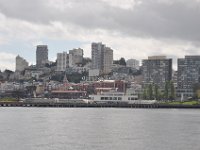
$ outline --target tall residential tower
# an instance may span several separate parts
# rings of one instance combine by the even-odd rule
[[[64,53],[57,53],[57,71],[66,71],[66,68],[69,67],[69,54],[66,52],[62,52]]]
[[[47,45],[38,45],[36,51],[36,65],[39,67],[46,65],[44,64],[48,62],[48,49]]]
[[[74,67],[79,65],[82,64],[83,60],[83,49],[79,48],[76,49],[70,50],[69,51],[69,67]]]
[[[28,62],[23,58],[18,55],[16,58],[16,71],[23,71],[27,66],[28,68]]]
[[[195,84],[200,84],[200,56],[185,56],[185,58],[178,59],[178,67],[177,84],[177,96],[191,97],[194,96],[194,88]]]
[[[111,72],[111,68],[113,63],[113,50],[105,45],[101,43],[92,43],[91,47],[92,61],[92,69],[98,69],[100,72],[100,74],[107,74]]]

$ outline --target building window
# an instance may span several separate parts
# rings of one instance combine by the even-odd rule
[[[122,100],[122,97],[118,97],[118,100]]]
[[[117,97],[113,97],[113,100],[117,100]]]
[[[101,100],[105,100],[105,97],[101,97]]]

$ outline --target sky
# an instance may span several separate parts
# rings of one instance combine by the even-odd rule
[[[57,53],[69,50],[75,48],[84,48],[84,57],[90,57],[91,53],[91,42],[101,42],[114,49],[114,59],[118,59],[122,57],[126,59],[132,58],[140,60],[145,59],[149,56],[156,55],[166,55],[174,61],[173,67],[176,69],[176,58],[182,58],[186,55],[200,55],[200,0],[11,0],[0,0],[0,70],[8,69],[15,70],[15,58],[18,54],[27,60],[31,64],[35,64],[35,59],[36,45],[41,44],[48,45],[49,53],[49,59],[55,62]]]

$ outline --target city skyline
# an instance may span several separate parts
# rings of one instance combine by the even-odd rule
[[[0,106],[1,110],[0,117],[0,146],[0,150],[43,150],[56,149],[79,150],[83,149],[88,150],[100,149],[121,150],[199,150],[200,110],[200,17],[200,0],[0,0]]]
[[[146,57],[148,58],[142,58],[138,60],[133,57],[128,58],[120,57],[116,59],[113,59],[113,61],[115,60],[119,60],[120,58],[124,58],[126,62],[131,60],[135,60],[138,61],[139,66],[142,66],[142,61],[145,60],[150,57],[165,57],[169,59],[172,59],[172,70],[177,71],[178,67],[178,64],[177,63],[179,59],[182,59],[187,56],[195,56],[199,57],[200,55],[184,55],[183,57],[175,58],[170,57],[167,55],[150,55],[148,56]],[[35,50],[34,55],[31,54],[30,56],[34,56],[35,57],[31,57],[35,59],[34,62],[31,62],[26,59],[23,55],[16,54],[16,57],[15,55],[13,56],[14,62],[13,62],[11,68],[4,68],[2,69],[0,68],[1,71],[7,70],[5,69],[15,71],[16,69],[16,58],[18,57],[22,57],[26,62],[27,60],[27,62],[29,66],[33,65],[37,65],[37,47],[40,46],[38,47],[43,46],[41,47],[45,46],[50,47],[47,45],[42,45],[40,44],[35,46]],[[55,56],[52,57],[55,59],[51,59],[51,58],[47,60],[48,62],[46,63],[51,62],[56,62],[58,58],[58,54],[67,53],[68,53],[73,50],[80,49],[82,49],[83,50],[83,54],[85,53],[84,49],[83,49],[79,47],[80,48],[74,48],[67,50],[62,51],[58,51],[55,55]],[[84,59],[85,58],[89,58],[92,59],[91,54],[91,52],[90,53],[90,55],[89,56],[85,56],[83,55]],[[47,57],[52,56],[48,51],[47,53]],[[91,43],[90,43],[90,46],[93,44]],[[96,42],[99,43],[103,43],[101,42]],[[92,51],[91,47],[90,49],[90,52],[91,50]],[[114,56],[114,52],[113,50],[113,54]],[[6,58],[1,58],[4,59]]]
[[[55,61],[57,53],[80,47],[84,50],[84,57],[91,57],[91,51],[90,44],[93,42],[101,42],[106,44],[114,49],[114,60],[123,57],[127,59],[134,58],[141,61],[141,60],[153,55],[166,55],[173,60],[174,65],[173,68],[177,66],[176,58],[184,58],[185,55],[199,55],[199,44],[200,38],[198,31],[200,23],[198,19],[200,2],[196,0],[189,1],[183,0],[171,1],[173,0],[151,0],[147,1],[143,0],[128,0],[122,1],[116,0],[76,1],[68,0],[70,1],[56,0],[35,0],[37,1],[13,0],[11,4],[5,0],[0,0],[0,19],[1,23],[0,28],[0,70],[8,69],[15,70],[15,58],[18,54],[27,60],[31,64],[35,64],[35,52],[36,46],[41,44],[48,45],[49,49],[49,59]]]

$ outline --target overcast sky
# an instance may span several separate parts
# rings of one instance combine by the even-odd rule
[[[15,58],[18,54],[28,60],[31,64],[35,64],[35,53],[37,44],[46,44],[49,48],[49,56],[50,60],[56,60],[56,53],[61,52],[80,47],[84,49],[84,56],[90,57],[91,53],[91,42],[102,42],[114,50],[114,58],[117,59],[121,57],[125,57],[125,59],[133,58],[141,60],[146,58],[151,55],[165,55],[176,60],[176,58],[181,58],[185,55],[200,55],[200,0],[0,0],[0,70],[8,69],[15,70]],[[175,60],[174,67],[177,65]]]

